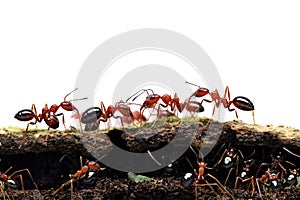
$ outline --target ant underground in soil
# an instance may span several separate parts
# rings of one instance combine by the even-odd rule
[[[27,172],[36,189],[38,190],[37,184],[35,182],[29,170],[27,169],[21,169],[16,171],[9,175],[6,174],[13,168],[11,167],[4,172],[5,173],[0,172],[0,191],[2,195],[2,196],[5,200],[7,196],[8,199],[10,199],[9,193],[10,195],[10,189],[20,189],[20,185],[19,184],[16,180],[18,177],[20,180],[21,188],[23,192],[23,199],[27,198],[26,197],[24,188],[23,177],[23,176],[18,173]],[[12,199],[14,199],[12,195],[11,194]]]
[[[95,177],[98,171],[106,170],[104,169],[106,168],[101,168],[99,164],[94,161],[86,161],[85,165],[83,167],[82,164],[82,157],[80,157],[81,169],[76,172],[77,173],[71,174],[69,175],[70,179],[70,180],[64,183],[56,190],[52,193],[54,197],[61,189],[63,189],[65,186],[70,185],[70,199],[73,200],[73,182],[76,182],[81,181],[82,184],[90,184],[95,181]]]
[[[216,186],[223,194],[223,195],[228,196],[233,199],[235,199],[234,198],[230,192],[226,189],[216,177],[210,174],[205,172],[207,170],[214,170],[214,168],[212,167],[208,167],[206,162],[204,162],[204,159],[202,153],[202,160],[203,161],[199,162],[197,154],[194,149],[190,147],[193,152],[197,158],[198,170],[194,169],[194,174],[196,177],[194,178],[195,194],[196,199],[198,199],[198,188],[205,187],[209,187],[213,192],[216,195],[217,199],[222,199],[220,196],[212,186]],[[185,187],[189,186],[192,182],[193,175],[190,173],[186,173],[182,182],[182,183]],[[208,176],[212,181],[213,179],[214,183],[212,183],[208,182]],[[187,160],[189,164],[193,169],[193,166],[189,160],[187,158]]]

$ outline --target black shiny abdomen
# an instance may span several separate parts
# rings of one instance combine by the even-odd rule
[[[89,124],[97,121],[101,116],[103,112],[102,111],[99,107],[92,107],[88,109],[82,113],[81,120],[80,118],[81,123],[85,124]]]
[[[232,102],[234,105],[236,107],[242,110],[246,111],[250,111],[254,110],[254,106],[252,102],[247,98],[242,96],[239,96],[235,97],[232,101]]]
[[[26,109],[24,109],[20,111],[16,114],[15,114],[14,118],[18,119],[20,121],[27,121],[32,120],[35,116],[34,112],[32,110]]]

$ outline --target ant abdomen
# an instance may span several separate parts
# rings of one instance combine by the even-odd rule
[[[24,109],[20,111],[16,114],[15,114],[14,118],[15,118],[20,121],[27,121],[32,120],[35,116],[34,112],[31,110],[28,109]]]
[[[252,111],[254,110],[254,106],[252,102],[247,98],[242,96],[239,96],[235,97],[232,101],[232,102],[234,105],[236,107],[242,110],[247,111]]]
[[[92,107],[88,109],[82,113],[81,120],[80,118],[81,123],[86,124],[90,124],[97,121],[101,116],[103,114],[102,110],[98,107]]]

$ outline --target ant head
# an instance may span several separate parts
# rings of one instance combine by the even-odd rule
[[[100,165],[94,161],[89,161],[87,165],[88,167],[89,168],[95,171],[101,169]]]
[[[272,172],[270,175],[270,179],[273,180],[277,179],[279,175],[279,172],[275,173],[276,172]]]
[[[208,94],[209,92],[210,91],[206,88],[199,88],[199,89],[195,91],[194,96],[197,97],[202,97]]]
[[[209,90],[206,88],[201,87],[197,85],[186,81],[186,83],[194,86],[198,87],[198,90],[195,91],[192,96],[198,97],[202,97],[209,93]]]
[[[296,175],[300,174],[299,173],[297,169],[289,169],[290,173]]]
[[[227,153],[228,156],[233,157],[236,155],[236,149],[232,148],[230,148]]]
[[[74,90],[69,93],[64,97],[64,101],[60,104],[62,108],[68,111],[71,111],[74,110],[70,108],[74,106],[72,104],[71,101],[74,101],[83,100],[87,99],[87,97],[78,99],[68,100],[67,102],[66,98],[71,94],[77,90],[79,88],[75,88]]]
[[[249,168],[254,164],[255,160],[254,159],[251,159],[244,161],[244,164],[246,168]]]
[[[155,104],[159,101],[160,97],[160,96],[156,94],[152,94],[152,95],[147,96],[145,102],[143,103],[143,107],[147,106],[146,107],[154,106],[154,104]]]
[[[274,161],[272,162],[279,162],[283,160],[283,157],[281,152],[277,152],[279,153],[274,157],[275,156],[271,155],[272,160]]]
[[[206,163],[202,161],[200,162],[198,162],[198,167],[200,168],[201,167],[205,168],[207,164],[208,163]]]

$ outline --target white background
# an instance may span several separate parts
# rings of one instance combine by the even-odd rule
[[[263,124],[285,125],[299,128],[299,98],[299,75],[300,31],[299,27],[300,15],[298,1],[209,1],[204,2],[194,1],[186,1],[182,3],[173,0],[167,1],[156,0],[148,1],[109,1],[109,3],[101,3],[97,1],[52,1],[47,3],[39,1],[0,1],[0,63],[1,69],[0,86],[1,92],[0,115],[0,126],[15,125],[25,127],[26,123],[20,122],[13,118],[16,112],[25,108],[30,108],[32,103],[35,103],[39,112],[45,103],[52,104],[60,102],[66,94],[75,87],[75,81],[81,66],[90,53],[103,42],[114,36],[127,31],[142,28],[157,28],[168,29],[183,34],[198,43],[207,53],[213,61],[217,68],[224,84],[229,85],[232,97],[241,95],[250,98],[255,105],[256,123]],[[251,123],[251,115],[247,112],[239,112],[240,118],[245,121]],[[118,79],[118,74],[110,74],[112,81]],[[234,119],[234,114],[230,113],[226,115],[228,120]],[[107,90],[112,90],[107,82]],[[192,82],[198,83],[193,78]]]

